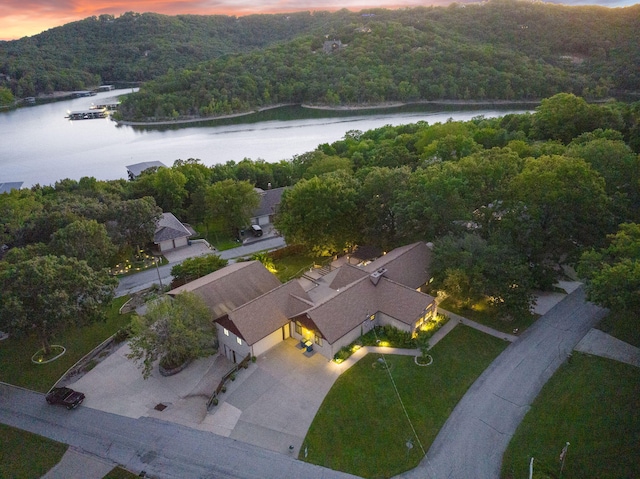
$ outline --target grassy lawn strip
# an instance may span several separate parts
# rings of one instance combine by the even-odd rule
[[[116,467],[107,474],[103,479],[135,479],[141,477],[137,474],[135,474],[128,471],[119,467]]]
[[[377,361],[379,354],[368,354],[338,379],[322,404],[310,428],[304,443],[308,448],[308,462],[369,478],[389,477],[415,467],[423,457],[422,453],[400,404],[386,370]],[[508,344],[503,341],[460,324],[430,351],[434,361],[430,367],[416,367],[413,356],[386,356],[402,399],[423,446],[427,450],[455,406],[474,381]],[[413,449],[408,449],[406,443],[413,438]]]
[[[313,255],[297,254],[287,256],[274,260],[274,264],[276,268],[277,272],[275,273],[281,282],[286,282],[295,277],[300,273],[303,268],[309,268],[315,263],[327,260],[327,257],[320,257]]]
[[[640,328],[638,327],[637,316],[636,318],[637,312],[628,312],[624,313],[612,313],[602,320],[597,327],[599,329],[608,334],[639,348],[640,346]]]
[[[486,300],[476,303],[470,308],[459,308],[450,298],[443,300],[439,305],[441,308],[502,332],[512,334],[514,329],[518,329],[521,333],[534,323],[538,316],[533,315],[523,318],[517,318],[510,321],[502,320],[496,317],[495,313],[489,306]]]
[[[534,478],[559,478],[560,468],[559,455],[566,442],[570,442],[562,475],[564,479],[585,478],[614,479],[640,477],[640,384],[640,369],[614,361],[573,352],[571,361],[562,366],[545,386],[520,425],[503,458],[502,477],[510,479],[527,477],[530,457],[534,457]]]
[[[67,446],[40,436],[5,425],[0,423],[0,478],[25,479],[31,479],[40,477],[57,464],[67,450]]]
[[[96,323],[83,328],[70,328],[62,335],[53,340],[51,344],[60,344],[66,348],[66,353],[57,360],[46,364],[35,364],[31,362],[32,355],[41,348],[41,344],[36,337],[16,338],[12,337],[0,342],[0,381],[42,392],[47,392],[54,383],[74,364],[86,354],[120,329],[128,325],[130,321],[130,315],[122,315],[118,313],[119,309],[129,297],[121,297],[114,300],[109,308],[106,321]]]

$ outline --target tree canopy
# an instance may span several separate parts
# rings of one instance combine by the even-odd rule
[[[2,293],[0,297],[0,328],[13,334],[35,333],[39,338],[46,353],[48,354],[52,337],[71,326],[82,326],[102,318],[104,313],[104,305],[112,299],[117,280],[108,275],[106,271],[97,271],[90,267],[86,261],[64,256],[47,255],[37,257],[9,265],[0,271],[0,283],[2,287]]]

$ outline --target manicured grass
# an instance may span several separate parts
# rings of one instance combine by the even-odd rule
[[[121,297],[114,300],[109,308],[106,322],[99,322],[83,328],[70,328],[63,334],[53,340],[50,344],[58,344],[66,347],[66,353],[55,361],[45,364],[35,364],[31,362],[31,357],[42,347],[37,338],[33,336],[22,338],[10,338],[0,342],[0,381],[42,392],[46,392],[68,369],[86,354],[120,329],[128,325],[130,321],[130,315],[119,315],[118,310],[129,297]]]
[[[451,299],[446,299],[438,305],[444,309],[502,332],[510,334],[516,329],[521,333],[534,323],[538,316],[534,315],[528,316],[524,318],[518,318],[511,321],[502,320],[496,317],[493,311],[489,306],[486,301],[482,301],[475,304],[470,308],[460,308]]]
[[[66,451],[68,446],[40,436],[5,425],[0,423],[0,478],[27,479],[39,478],[58,463]]]
[[[638,327],[637,312],[634,313],[629,312],[625,313],[612,313],[602,320],[597,327],[599,329],[611,335],[636,347],[640,347],[640,327]]]
[[[288,281],[293,278],[300,275],[303,269],[312,267],[315,263],[319,263],[328,259],[327,257],[320,257],[309,254],[297,254],[293,255],[290,255],[273,261],[277,270],[276,275],[283,283]]]
[[[516,432],[503,458],[502,478],[527,478],[530,457],[534,457],[535,478],[559,477],[560,466],[559,455],[566,442],[570,443],[565,461],[562,477],[566,479],[590,478],[607,479],[636,478],[640,476],[640,369],[608,359],[590,356],[574,352],[570,361],[561,367],[544,387]]]
[[[390,477],[415,467],[423,457],[424,453],[413,434],[388,373],[377,360],[381,355],[369,354],[340,376],[323,402],[305,438],[304,445],[308,447],[308,457],[304,459],[304,447],[300,457],[309,462],[368,478]],[[385,356],[409,417],[426,452],[455,406],[474,381],[506,346],[505,342],[467,327],[459,325],[432,349],[433,365],[424,367],[416,366],[413,356]],[[413,440],[413,446],[410,450],[406,443]]]
[[[119,467],[116,467],[107,474],[103,479],[135,479],[141,477],[137,474],[135,474],[128,471]]]

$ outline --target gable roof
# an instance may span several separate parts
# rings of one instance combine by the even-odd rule
[[[252,217],[268,216],[276,213],[277,208],[281,201],[282,194],[288,187],[281,187],[279,188],[264,190],[259,190],[260,200],[260,206],[252,213]]]
[[[409,325],[414,323],[434,301],[433,297],[392,281],[382,276],[376,286],[368,277],[363,277],[320,303],[294,318],[315,328],[329,343],[333,343],[365,321],[372,315],[379,312],[383,313]]]
[[[384,276],[391,280],[414,289],[418,288],[428,282],[431,278],[430,267],[432,252],[427,243],[417,242],[393,250],[370,263],[363,268],[367,272],[372,273],[383,268],[386,269]]]
[[[255,343],[289,322],[290,318],[309,308],[313,304],[307,294],[297,281],[290,281],[239,307],[230,312],[218,321],[223,326],[232,331],[243,339],[250,345]]]
[[[335,276],[329,286],[332,289],[336,291],[358,280],[359,279],[369,275],[369,273],[361,268],[348,264],[343,264],[338,270]]]
[[[127,169],[131,178],[134,178],[138,176],[143,172],[148,169],[156,167],[156,168],[167,167],[162,162],[158,161],[148,161],[126,166],[126,170]]]
[[[167,293],[171,296],[190,290],[202,298],[211,311],[214,320],[223,316],[241,306],[281,285],[280,281],[258,261],[235,263],[172,290]]]
[[[171,213],[162,213],[162,214],[157,223],[154,235],[154,243],[159,243],[163,241],[171,240],[190,236],[194,234],[194,232],[188,228]]]
[[[5,193],[9,193],[10,191],[14,189],[19,190],[22,186],[23,182],[19,181],[20,182],[3,182],[5,183],[0,182],[0,194]]]

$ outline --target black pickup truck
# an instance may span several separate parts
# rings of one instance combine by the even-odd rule
[[[66,387],[58,387],[53,389],[47,394],[46,399],[47,403],[52,404],[64,405],[69,410],[77,407],[84,401],[85,397],[83,393],[75,391]]]

